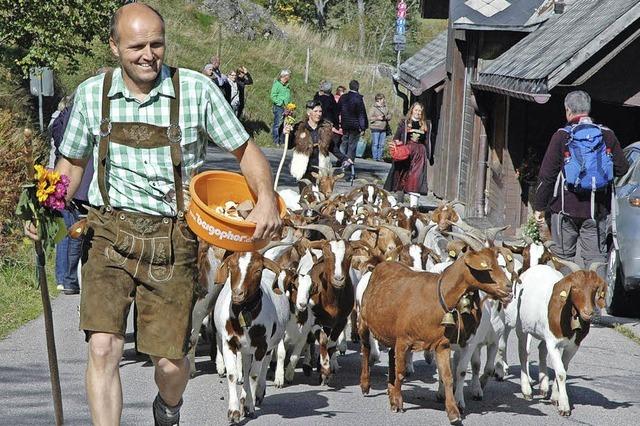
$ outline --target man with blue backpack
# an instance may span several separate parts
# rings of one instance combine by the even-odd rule
[[[573,91],[566,96],[564,102],[567,121],[567,125],[555,132],[552,137],[540,168],[539,179],[533,204],[536,221],[541,225],[545,220],[545,212],[550,213],[551,231],[555,245],[550,248],[558,257],[568,260],[574,260],[579,243],[581,262],[577,258],[575,262],[587,268],[594,262],[606,262],[608,250],[607,244],[609,218],[613,193],[613,179],[626,173],[629,167],[619,142],[611,129],[595,123],[589,116],[591,108],[591,99],[585,91]],[[598,271],[603,276],[603,267]]]

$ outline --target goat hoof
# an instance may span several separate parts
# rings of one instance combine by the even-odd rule
[[[341,349],[340,354],[342,356],[344,356],[346,353],[346,351],[342,351]]]
[[[458,425],[462,425],[462,419],[459,417],[458,417],[454,419],[450,419],[450,424],[458,426]]]
[[[256,417],[256,415],[254,411],[250,411],[248,407],[244,407],[245,416],[243,417],[250,419],[255,419]]]
[[[559,412],[560,416],[567,417],[569,417],[571,414],[571,410],[559,410]]]
[[[304,363],[302,367],[303,371],[303,374],[307,377],[309,377],[311,374],[313,369],[312,366],[305,364]]]
[[[496,373],[495,375],[494,373],[494,377],[496,381],[500,382],[504,381],[504,376],[500,375]]]
[[[228,418],[229,422],[234,424],[239,422],[241,417],[240,412],[239,410],[229,410],[228,413]]]
[[[368,384],[362,384],[360,385],[361,389],[363,395],[368,395],[370,391],[370,385]]]
[[[531,394],[523,394],[523,398],[528,401],[531,401],[533,399]]]

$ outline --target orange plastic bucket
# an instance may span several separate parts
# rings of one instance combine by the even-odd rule
[[[206,171],[193,177],[190,184],[191,203],[186,215],[187,222],[191,230],[205,241],[217,247],[232,251],[254,251],[266,246],[268,240],[253,240],[252,236],[255,231],[256,224],[248,221],[231,219],[215,211],[215,206],[222,206],[228,201],[239,203],[246,200],[252,200],[255,204],[257,200],[256,195],[252,193],[244,177],[236,173],[225,171]],[[286,206],[282,198],[277,194],[280,216],[284,217],[286,210]]]

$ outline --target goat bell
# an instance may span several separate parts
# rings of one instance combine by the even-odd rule
[[[471,308],[471,301],[467,295],[463,295],[459,301],[457,306],[457,310],[458,310],[460,314],[469,314],[471,311],[470,306]]]
[[[573,316],[571,319],[570,326],[572,331],[578,330],[582,328],[579,317],[577,316]]]
[[[444,315],[442,320],[440,324],[446,327],[447,326],[454,326],[455,324],[455,320],[452,312],[446,312]]]

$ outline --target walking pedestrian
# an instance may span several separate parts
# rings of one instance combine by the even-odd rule
[[[591,104],[590,96],[585,91],[573,91],[566,95],[564,103],[567,125],[555,132],[551,139],[540,168],[537,188],[533,204],[535,218],[539,225],[544,224],[546,215],[550,221],[553,241],[556,243],[550,248],[554,254],[563,259],[574,261],[577,245],[580,245],[581,262],[586,269],[594,262],[607,262],[607,253],[608,223],[611,207],[613,177],[625,175],[629,167],[619,142],[612,130],[601,125],[595,124],[590,116]],[[588,182],[586,189],[579,183],[586,178]],[[602,182],[599,188],[594,183]],[[601,276],[604,268],[599,268]]]
[[[356,79],[349,82],[349,91],[341,96],[338,102],[338,106],[340,115],[340,124],[344,133],[343,142],[346,146],[346,154],[355,165],[356,150],[358,141],[361,135],[368,127],[367,115],[363,97],[359,92],[359,83]],[[350,178],[351,180],[355,179],[355,169],[352,168],[352,172]]]
[[[384,147],[387,134],[391,132],[389,123],[391,116],[386,105],[385,96],[379,93],[375,95],[375,102],[371,109],[370,126],[372,141],[372,156],[375,161],[381,161],[384,153]]]
[[[87,80],[78,87],[72,112],[60,149],[62,156],[55,168],[71,178],[69,197],[73,196],[92,150],[95,157],[96,173],[89,190],[90,208],[88,218],[87,243],[83,245],[82,289],[80,311],[80,326],[89,344],[86,384],[93,424],[120,424],[123,400],[119,369],[124,347],[124,333],[130,304],[134,299],[139,311],[137,341],[139,350],[150,355],[155,368],[154,378],[159,391],[152,405],[155,425],[179,425],[182,396],[189,377],[188,350],[191,313],[197,276],[197,238],[185,222],[185,191],[191,176],[203,162],[208,139],[234,154],[252,191],[257,194],[257,204],[247,219],[257,224],[254,238],[270,238],[278,232],[280,223],[269,165],[261,150],[255,145],[211,81],[200,73],[164,66],[165,43],[164,20],[154,8],[140,3],[131,3],[119,8],[112,17],[109,44],[120,65],[114,70]],[[38,239],[34,223],[25,223],[25,235]]]
[[[281,131],[283,120],[284,107],[291,101],[291,96],[290,81],[291,73],[288,69],[283,69],[273,83],[270,95],[274,119],[272,130],[273,144],[278,146],[283,143],[283,135]]]
[[[429,156],[430,124],[427,120],[422,104],[416,102],[410,108],[406,116],[399,124],[392,143],[399,145],[406,145],[409,150],[409,157],[400,161],[394,160],[388,174],[384,187],[388,191],[401,193],[400,199],[404,198],[404,194],[409,194],[409,202],[411,207],[417,207],[420,195],[426,195],[428,190],[427,179],[427,160]]]
[[[339,100],[342,95],[346,92],[346,88],[341,85],[336,88],[336,92],[333,96],[336,103],[336,118],[337,122],[332,129],[332,135],[334,146],[342,152],[347,152],[343,150],[341,144],[342,144],[343,132],[340,126],[340,113],[338,105]],[[336,161],[336,168],[341,165]]]

